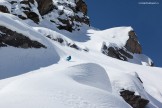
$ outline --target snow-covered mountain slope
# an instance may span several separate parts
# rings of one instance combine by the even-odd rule
[[[1,79],[17,75],[22,74],[29,71],[33,70],[38,69],[41,67],[49,66],[50,65],[58,62],[59,61],[59,57],[56,52],[54,46],[49,41],[49,40],[39,33],[35,31],[32,27],[22,22],[21,23],[21,19],[19,19],[12,15],[1,13],[0,12],[0,16],[1,22],[0,20],[0,25],[3,26],[7,27],[7,28],[22,34],[34,41],[31,43],[33,43],[36,41],[41,43],[47,47],[49,48],[41,48],[37,49],[33,48],[27,48],[27,45],[28,47],[30,43],[26,43],[26,47],[27,49],[16,48],[12,46],[2,47],[0,49],[1,53],[0,54],[1,61],[0,66],[0,79]],[[8,44],[7,41],[4,41],[3,43],[3,35],[1,36],[2,40],[1,39],[2,43],[7,44]],[[10,36],[5,40],[12,40],[12,38],[10,39],[8,38],[12,36]],[[20,41],[24,41],[23,43],[25,43],[26,42],[23,40],[17,40]],[[16,41],[10,41],[14,43],[15,42],[16,44]],[[17,39],[19,38],[15,38],[15,40]],[[13,35],[15,34],[10,34]]]
[[[2,88],[0,94],[0,98],[3,98],[4,101],[1,101],[0,104],[1,107],[6,108],[12,107],[13,108],[38,108],[42,107],[49,108],[55,107],[60,108],[73,108],[71,107],[78,108],[76,107],[83,108],[101,108],[114,107],[122,106],[122,108],[129,108],[129,104],[128,106],[120,97],[116,96],[111,93],[111,87],[110,82],[105,70],[100,66],[95,64],[89,63],[85,64],[81,64],[63,69],[56,69],[55,71],[49,70],[43,70],[41,73],[40,71],[25,75],[24,76],[13,81],[6,86]]]
[[[26,0],[28,1],[20,0],[4,0],[0,2],[0,71],[0,108],[82,108],[158,108],[162,108],[162,80],[161,82],[162,74],[162,68],[158,67],[150,67],[154,64],[151,59],[142,53],[142,48],[132,27],[117,27],[104,30],[99,30],[89,26],[85,21],[89,21],[87,14],[87,8],[85,2],[81,0],[61,0],[63,1],[55,0],[49,0],[47,3],[41,0]],[[69,54],[73,58],[69,61],[65,60]],[[28,14],[23,10],[28,10],[29,14]],[[78,15],[80,20],[76,20]],[[62,26],[62,30],[57,26]],[[64,20],[59,20],[60,17]]]
[[[129,107],[119,95],[122,88],[123,89],[133,91],[135,91],[135,94],[142,96],[142,98],[148,99],[150,102],[147,107],[152,108],[161,107],[162,98],[161,95],[162,88],[159,85],[162,83],[160,79],[162,74],[161,68],[152,67],[137,65],[122,61],[102,55],[98,52],[97,54],[77,51],[74,49],[56,44],[56,49],[61,56],[62,60],[58,64],[54,64],[50,66],[33,71],[26,74],[6,79],[0,81],[0,98],[3,98],[0,104],[3,108],[7,108],[12,106],[13,108],[40,107],[46,107],[53,108],[51,107],[66,108],[76,107],[85,108],[108,108],[106,107],[114,108],[118,108],[122,106],[125,108]],[[71,56],[73,57],[71,63],[64,60],[65,55],[69,52],[71,52]],[[143,82],[143,85],[139,80],[135,73],[136,71]]]

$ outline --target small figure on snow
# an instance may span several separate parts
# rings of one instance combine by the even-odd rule
[[[71,56],[69,56],[65,59],[68,61],[70,61],[71,60]]]

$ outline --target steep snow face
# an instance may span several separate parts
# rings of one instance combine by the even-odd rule
[[[53,45],[49,40],[39,33],[34,30],[31,26],[29,26],[16,17],[12,15],[1,13],[0,14],[0,25],[3,26],[4,26],[12,30],[22,34],[34,41],[37,41],[45,45],[47,48],[34,49],[34,48],[29,49],[25,49],[17,48],[9,46],[5,47],[0,47],[0,58],[2,62],[0,64],[0,79],[6,78],[21,74],[34,70],[38,69],[42,67],[48,66],[50,65],[58,62],[60,57],[57,54]]]
[[[58,62],[59,61],[59,57],[56,52],[54,48],[55,47],[49,47],[46,49],[40,48],[42,49],[33,49],[35,48],[29,49],[25,49],[10,47],[2,47],[4,48],[0,48],[0,56],[1,60],[0,67],[0,79],[2,79],[18,75],[28,72],[32,70],[34,70],[51,65]]]

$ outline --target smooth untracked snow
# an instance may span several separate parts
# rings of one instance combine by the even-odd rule
[[[20,77],[13,81],[13,80],[6,86],[1,89],[0,90],[0,97],[1,101],[2,99],[4,100],[0,102],[0,106],[4,108],[38,108],[42,107],[49,108],[57,107],[58,108],[108,108],[106,107],[113,108],[118,108],[118,106],[121,106],[121,108],[129,108],[129,105],[128,105],[118,96],[113,95],[111,92],[111,87],[109,79],[105,70],[100,66],[96,64],[88,63],[86,64],[82,64],[54,71],[46,69],[44,71],[44,69],[37,71],[32,74],[27,74]]]
[[[0,57],[2,62],[0,64],[0,79],[2,79],[18,75],[28,72],[32,70],[34,70],[51,65],[58,62],[60,58],[57,54],[54,48],[44,49],[45,48],[37,49],[23,49],[11,47],[6,47],[8,48],[3,47],[5,48],[0,48]]]

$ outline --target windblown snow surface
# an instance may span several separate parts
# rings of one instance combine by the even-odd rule
[[[119,93],[121,89],[135,91],[136,96],[137,94],[150,101],[146,108],[162,108],[162,69],[157,67],[151,67],[143,65],[145,61],[149,61],[149,58],[143,55],[142,56],[143,61],[133,61],[131,63],[115,59],[107,56],[101,53],[101,48],[104,41],[109,45],[113,43],[119,47],[124,46],[128,37],[128,31],[133,29],[130,27],[121,27],[113,28],[101,31],[84,25],[80,31],[75,31],[72,33],[65,31],[60,31],[53,25],[46,25],[50,22],[42,20],[40,24],[36,26],[29,21],[23,21],[11,15],[0,13],[0,24],[25,35],[31,39],[40,42],[48,48],[33,49],[35,48],[27,49],[16,48],[9,46],[0,48],[0,108],[131,108],[131,106],[125,102]],[[77,50],[61,44],[45,37],[50,34],[53,37],[60,37],[67,41],[76,43],[79,47],[88,49],[90,51]],[[68,62],[65,58],[70,55],[72,56],[72,60]],[[143,84],[139,81],[137,77],[140,77],[143,82]]]

